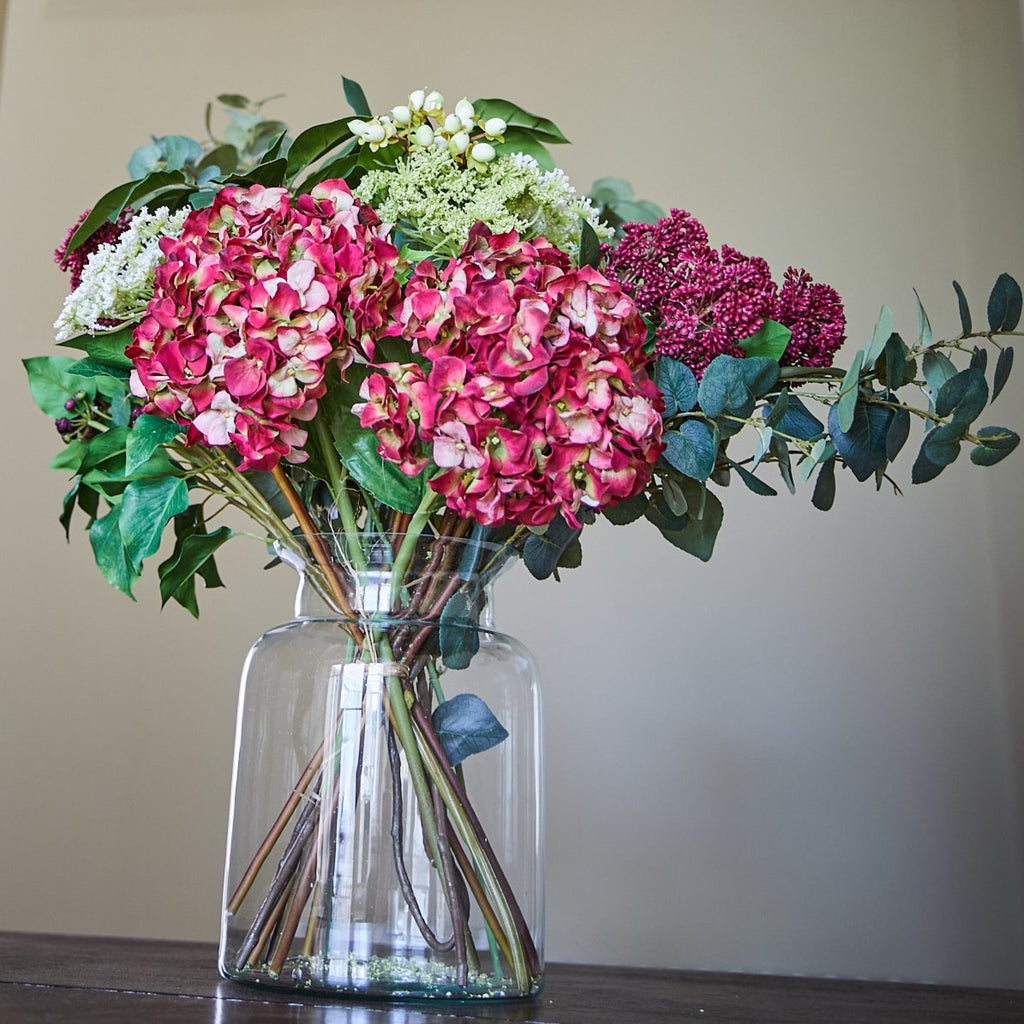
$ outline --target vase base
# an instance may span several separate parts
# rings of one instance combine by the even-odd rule
[[[528,991],[521,990],[514,979],[481,972],[470,972],[467,980],[461,984],[457,981],[456,968],[452,965],[399,955],[361,957],[351,954],[341,957],[289,957],[279,973],[263,967],[247,967],[241,970],[220,970],[228,980],[254,986],[351,999],[472,1001],[525,999],[539,994],[542,979],[534,978]]]

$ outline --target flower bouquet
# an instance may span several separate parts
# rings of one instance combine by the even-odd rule
[[[872,337],[843,370],[831,364],[846,336],[842,302],[835,289],[792,267],[777,282],[764,260],[711,242],[696,217],[636,199],[625,181],[603,178],[583,197],[555,165],[549,150],[568,141],[555,124],[502,99],[461,100],[449,109],[439,92],[416,91],[387,113],[374,116],[358,84],[342,79],[353,115],[291,135],[245,96],[221,96],[229,126],[204,140],[160,136],[131,156],[130,181],[107,192],[71,229],[56,255],[72,286],[56,325],[58,344],[78,354],[26,359],[30,388],[65,444],[52,465],[72,477],[60,518],[66,534],[80,509],[100,571],[129,597],[146,561],[166,549],[157,571],[161,597],[198,614],[196,581],[220,587],[215,554],[232,536],[253,535],[301,574],[296,618],[258,640],[247,662],[239,711],[221,950],[222,973],[243,981],[332,992],[469,998],[534,994],[542,978],[540,759],[535,671],[525,648],[492,628],[488,597],[491,581],[514,558],[540,580],[580,564],[582,530],[601,516],[618,525],[646,521],[676,548],[707,561],[723,521],[721,489],[734,477],[760,496],[813,479],[812,504],[832,508],[838,468],[881,486],[919,418],[926,428],[911,469],[915,484],[932,480],[968,446],[973,464],[994,465],[1019,444],[1014,430],[974,423],[1009,378],[1022,289],[1007,273],[995,282],[979,329],[957,284],[961,334],[937,339],[919,302],[915,340],[907,343],[884,306]],[[247,516],[250,529],[223,520],[231,509]]]

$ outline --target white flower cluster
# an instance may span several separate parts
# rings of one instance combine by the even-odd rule
[[[151,214],[144,206],[115,243],[103,243],[90,255],[82,272],[80,285],[66,298],[60,315],[54,325],[59,343],[82,333],[94,334],[109,328],[103,321],[123,322],[136,319],[143,313],[152,294],[155,271],[163,257],[158,243],[163,236],[176,237],[181,234],[184,222],[191,210],[186,207],[172,214],[165,206]]]
[[[453,112],[446,114],[443,95],[436,91],[417,90],[409,95],[407,104],[394,107],[390,113],[366,121],[355,119],[349,125],[361,145],[368,145],[374,151],[398,142],[408,151],[418,148],[436,147],[447,151],[454,161],[482,171],[497,155],[493,142],[502,140],[507,125],[504,119],[495,116],[485,120],[477,116],[472,102],[465,98],[458,101]]]

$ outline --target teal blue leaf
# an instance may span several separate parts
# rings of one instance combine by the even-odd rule
[[[933,403],[941,388],[946,381],[956,375],[957,371],[956,367],[946,355],[937,349],[930,349],[924,353],[923,362],[923,373],[931,394]]]
[[[703,561],[708,561],[712,556],[716,539],[723,523],[724,511],[720,501],[700,483],[682,481],[690,507],[696,511],[684,517],[684,523],[680,526],[677,519],[667,517],[656,502],[652,502],[645,515],[659,530],[669,543]]]
[[[840,389],[838,402],[831,407],[837,412],[839,428],[841,432],[847,432],[851,429],[859,399],[859,377],[866,355],[864,350],[860,350],[856,354],[843,379]],[[881,344],[883,351],[885,342]],[[874,358],[870,364],[874,366]]]
[[[976,345],[972,352],[971,359],[969,364],[970,368],[978,368],[983,374],[986,372],[988,363],[988,351]]]
[[[971,463],[982,466],[991,466],[999,462],[1012,452],[1018,445],[1020,441],[1019,434],[1007,428],[995,426],[983,428],[976,433],[980,443],[972,449],[970,455]]]
[[[992,402],[996,399],[1005,385],[1007,381],[1012,368],[1013,360],[1013,347],[1007,346],[1001,350],[997,359],[994,377],[992,395]]]
[[[955,279],[952,284],[957,296],[959,312],[962,330],[962,337],[969,336],[972,332],[972,319],[967,299],[961,286]]]
[[[829,511],[833,506],[836,492],[835,469],[835,458],[823,462],[819,471],[812,494],[812,505],[821,511]]]
[[[908,409],[902,407],[895,410],[886,438],[886,457],[889,462],[893,462],[904,446],[909,436],[911,421],[911,415]]]
[[[777,496],[777,490],[756,476],[738,463],[730,461],[729,465],[740,477],[743,483],[754,493],[761,496]]]
[[[163,417],[149,414],[141,414],[127,436],[125,444],[126,458],[125,474],[131,475],[144,465],[161,445],[169,444],[182,432],[182,428],[176,423]]]
[[[960,442],[967,428],[967,424],[954,420],[949,423],[937,426],[927,432],[923,440],[921,451],[930,463],[943,467],[952,463],[960,454]]]
[[[170,519],[188,508],[188,489],[184,479],[171,477],[134,480],[125,488],[120,508],[120,529],[125,551],[130,565],[139,568],[143,560],[156,552],[159,547],[164,528]]]
[[[687,420],[676,430],[667,431],[663,437],[666,447],[662,456],[668,463],[685,476],[697,480],[706,480],[714,470],[718,445],[716,431],[706,423],[698,420]]]
[[[537,579],[546,579],[554,573],[564,552],[579,535],[582,530],[568,525],[561,515],[557,515],[548,525],[543,533],[530,535],[525,541],[523,549],[523,561],[532,576]]]
[[[759,331],[738,343],[748,357],[764,357],[775,361],[779,361],[787,348],[792,336],[790,329],[775,321],[766,318]]]
[[[989,392],[987,382],[981,370],[977,368],[968,368],[958,373],[944,382],[935,398],[935,411],[938,416],[945,417],[952,414],[956,420],[966,424],[973,422],[987,404]]]
[[[727,410],[739,416],[749,415],[753,408],[754,398],[745,380],[742,366],[743,360],[724,355],[715,358],[707,367],[701,379],[698,389],[698,403],[708,417],[717,418]]]
[[[445,667],[451,669],[465,669],[479,649],[480,642],[477,613],[477,606],[465,591],[457,591],[446,603],[440,617],[438,635],[438,643]]]
[[[926,483],[937,477],[943,470],[945,466],[932,462],[927,456],[923,448],[919,452],[912,469],[911,478],[914,484]]]
[[[772,428],[780,425],[784,419],[789,409],[791,392],[785,387],[779,394],[765,418],[765,425]]]
[[[918,293],[915,288],[914,292],[916,301],[918,330],[917,343],[918,347],[929,347],[932,343],[933,337],[933,333],[929,318]]]
[[[1022,293],[1019,284],[1008,273],[1002,273],[999,277],[990,294],[987,310],[989,326],[992,332],[1006,332],[1015,330],[1020,320],[1022,309]]]
[[[896,391],[914,379],[916,371],[916,362],[910,358],[910,351],[899,334],[894,332],[887,341],[882,357],[882,377],[888,390]]]
[[[801,440],[810,441],[822,435],[825,430],[824,424],[813,415],[801,399],[797,395],[790,393],[786,411],[779,423],[774,425],[778,432]]]
[[[484,701],[474,694],[459,694],[440,704],[433,712],[432,719],[435,731],[452,766],[458,765],[470,755],[488,750],[502,742],[508,737],[508,733]]]
[[[682,412],[688,412],[696,405],[698,396],[698,386],[695,376],[685,363],[668,356],[661,356],[656,360],[654,372],[654,382],[664,396],[666,407],[664,415],[667,418]]]
[[[894,315],[892,309],[886,305],[883,305],[876,323],[872,339],[863,351],[860,368],[866,371],[871,370],[882,353],[894,327]]]
[[[847,466],[859,481],[864,482],[878,469],[885,465],[887,458],[886,440],[893,416],[893,410],[882,405],[857,402],[853,422],[848,430],[843,430],[839,422],[838,405],[833,405],[829,412],[829,427],[834,445]]]
[[[614,525],[627,525],[643,517],[649,503],[649,499],[643,492],[634,496],[602,509],[603,516]]]

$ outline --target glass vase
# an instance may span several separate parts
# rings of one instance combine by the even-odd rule
[[[224,977],[242,982],[335,995],[457,999],[526,997],[539,991],[543,967],[542,793],[539,690],[535,663],[524,645],[492,628],[492,583],[508,556],[503,548],[447,538],[317,537],[317,557],[280,553],[300,571],[294,618],[260,636],[247,657],[242,678],[236,727],[219,965]]]

